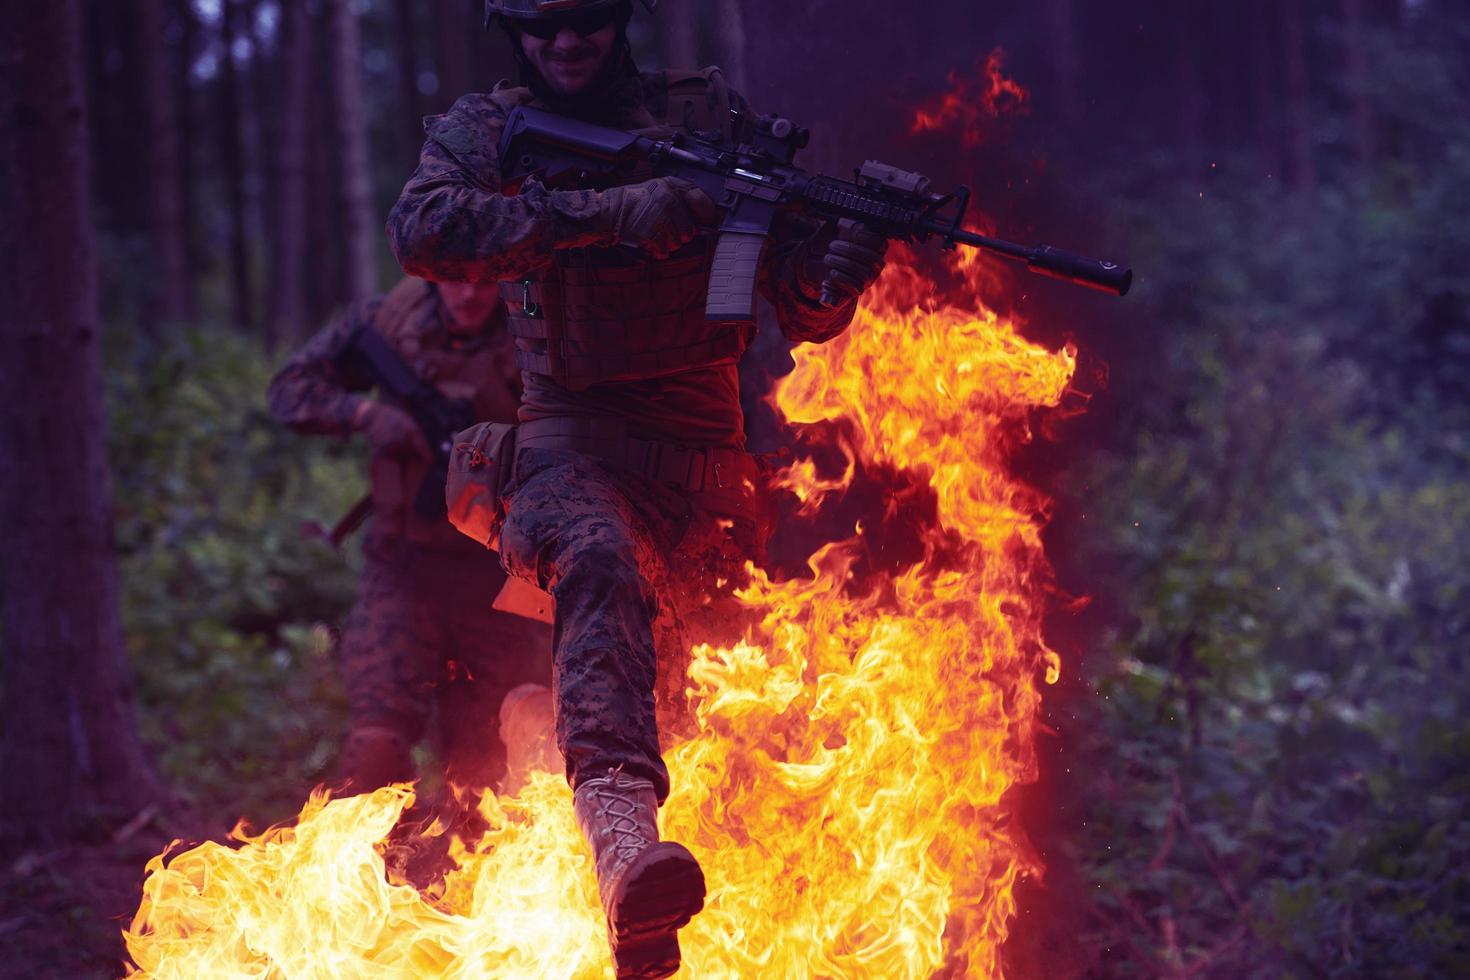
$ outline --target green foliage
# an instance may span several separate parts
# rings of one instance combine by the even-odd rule
[[[222,329],[197,328],[172,333],[154,342],[116,336],[109,354],[109,403],[126,629],[146,735],[175,784],[188,795],[251,812],[272,801],[297,803],[331,758],[342,719],[342,697],[332,664],[334,629],[352,598],[355,563],[301,532],[303,518],[330,524],[365,488],[361,455],[335,440],[301,438],[279,427],[266,413],[263,396],[273,368],[255,341]]]
[[[1392,162],[1301,201],[1270,185],[1220,182],[1205,199],[1158,196],[1156,174],[1130,173],[1129,240],[1146,243],[1140,315],[1160,323],[1161,368],[1130,412],[1118,447],[1086,462],[1076,485],[1110,488],[1088,497],[1088,524],[1101,529],[1091,560],[1117,571],[1105,600],[1124,612],[1086,668],[1092,691],[1070,788],[1090,811],[1073,855],[1091,884],[1097,916],[1082,944],[1099,952],[1105,975],[1450,977],[1470,971],[1470,879],[1470,737],[1462,720],[1470,706],[1465,652],[1470,626],[1470,413],[1464,379],[1470,364],[1470,223],[1470,106],[1464,62],[1442,58],[1442,38],[1409,50],[1380,50],[1389,78],[1434,89],[1411,103],[1380,105],[1384,128],[1402,141]],[[1426,101],[1440,106],[1433,145],[1417,137]]]

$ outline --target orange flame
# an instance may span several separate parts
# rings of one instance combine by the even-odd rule
[[[758,571],[740,598],[761,614],[742,641],[731,648],[697,647],[687,677],[698,734],[666,752],[675,791],[661,813],[664,834],[691,847],[710,881],[707,908],[681,933],[686,977],[997,977],[1019,876],[1039,870],[1005,805],[1006,791],[1034,775],[1032,742],[1041,679],[1054,682],[1060,664],[1040,636],[1040,591],[1047,571],[1039,537],[1044,498],[1007,475],[1007,457],[1033,408],[1057,404],[1074,371],[1073,353],[1040,350],[975,301],[946,302],[900,250],[846,334],[827,345],[801,347],[774,400],[793,424],[835,420],[848,430],[853,465],[906,469],[933,495],[938,521],[921,531],[923,560],[859,589],[853,572],[863,547],[861,534],[817,551],[808,577],[776,582]],[[452,844],[457,862],[437,900],[386,879],[380,844],[412,797],[406,786],[339,801],[313,795],[295,826],[239,836],[238,848],[211,844],[150,861],[141,905],[125,938],[139,977],[611,977],[591,861],[574,825],[569,791],[559,777],[538,772],[516,797],[486,795],[479,806],[490,828],[479,842]],[[782,480],[813,506],[841,487],[809,466],[792,466]],[[956,266],[972,290],[984,284],[973,262]]]
[[[959,125],[965,149],[973,149],[985,143],[987,131],[994,129],[986,124],[1007,115],[1024,113],[1028,109],[1029,91],[1002,73],[1003,52],[998,48],[989,54],[983,65],[977,67],[974,78],[965,77],[953,69],[947,76],[949,90],[929,107],[917,110],[910,131],[911,135],[927,131],[942,130]]]

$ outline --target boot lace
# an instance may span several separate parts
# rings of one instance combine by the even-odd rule
[[[592,795],[597,804],[596,814],[603,823],[600,834],[611,839],[610,847],[619,865],[631,861],[654,842],[643,832],[646,808],[623,791],[637,784],[619,772],[614,774],[608,784],[593,787]]]

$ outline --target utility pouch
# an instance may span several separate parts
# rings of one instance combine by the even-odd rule
[[[493,550],[498,550],[499,536],[505,512],[502,496],[510,481],[515,452],[516,425],[507,423],[485,422],[462,431],[455,436],[449,461],[445,491],[447,518],[460,532]]]

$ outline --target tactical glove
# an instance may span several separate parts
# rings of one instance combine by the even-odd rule
[[[641,247],[653,258],[664,258],[691,240],[699,230],[699,225],[715,225],[718,221],[718,211],[713,201],[693,184],[682,179],[665,177],[626,186],[611,188],[601,193],[600,223],[615,244],[625,244]]]
[[[426,460],[432,459],[431,450],[419,427],[408,413],[401,409],[383,402],[366,400],[359,407],[354,417],[354,428],[364,433],[375,453],[395,457],[419,457]]]
[[[829,246],[822,262],[828,270],[822,286],[822,302],[828,306],[836,306],[856,299],[880,274],[885,264],[885,255],[888,243],[885,237],[859,222],[845,219],[838,222],[838,233]]]

